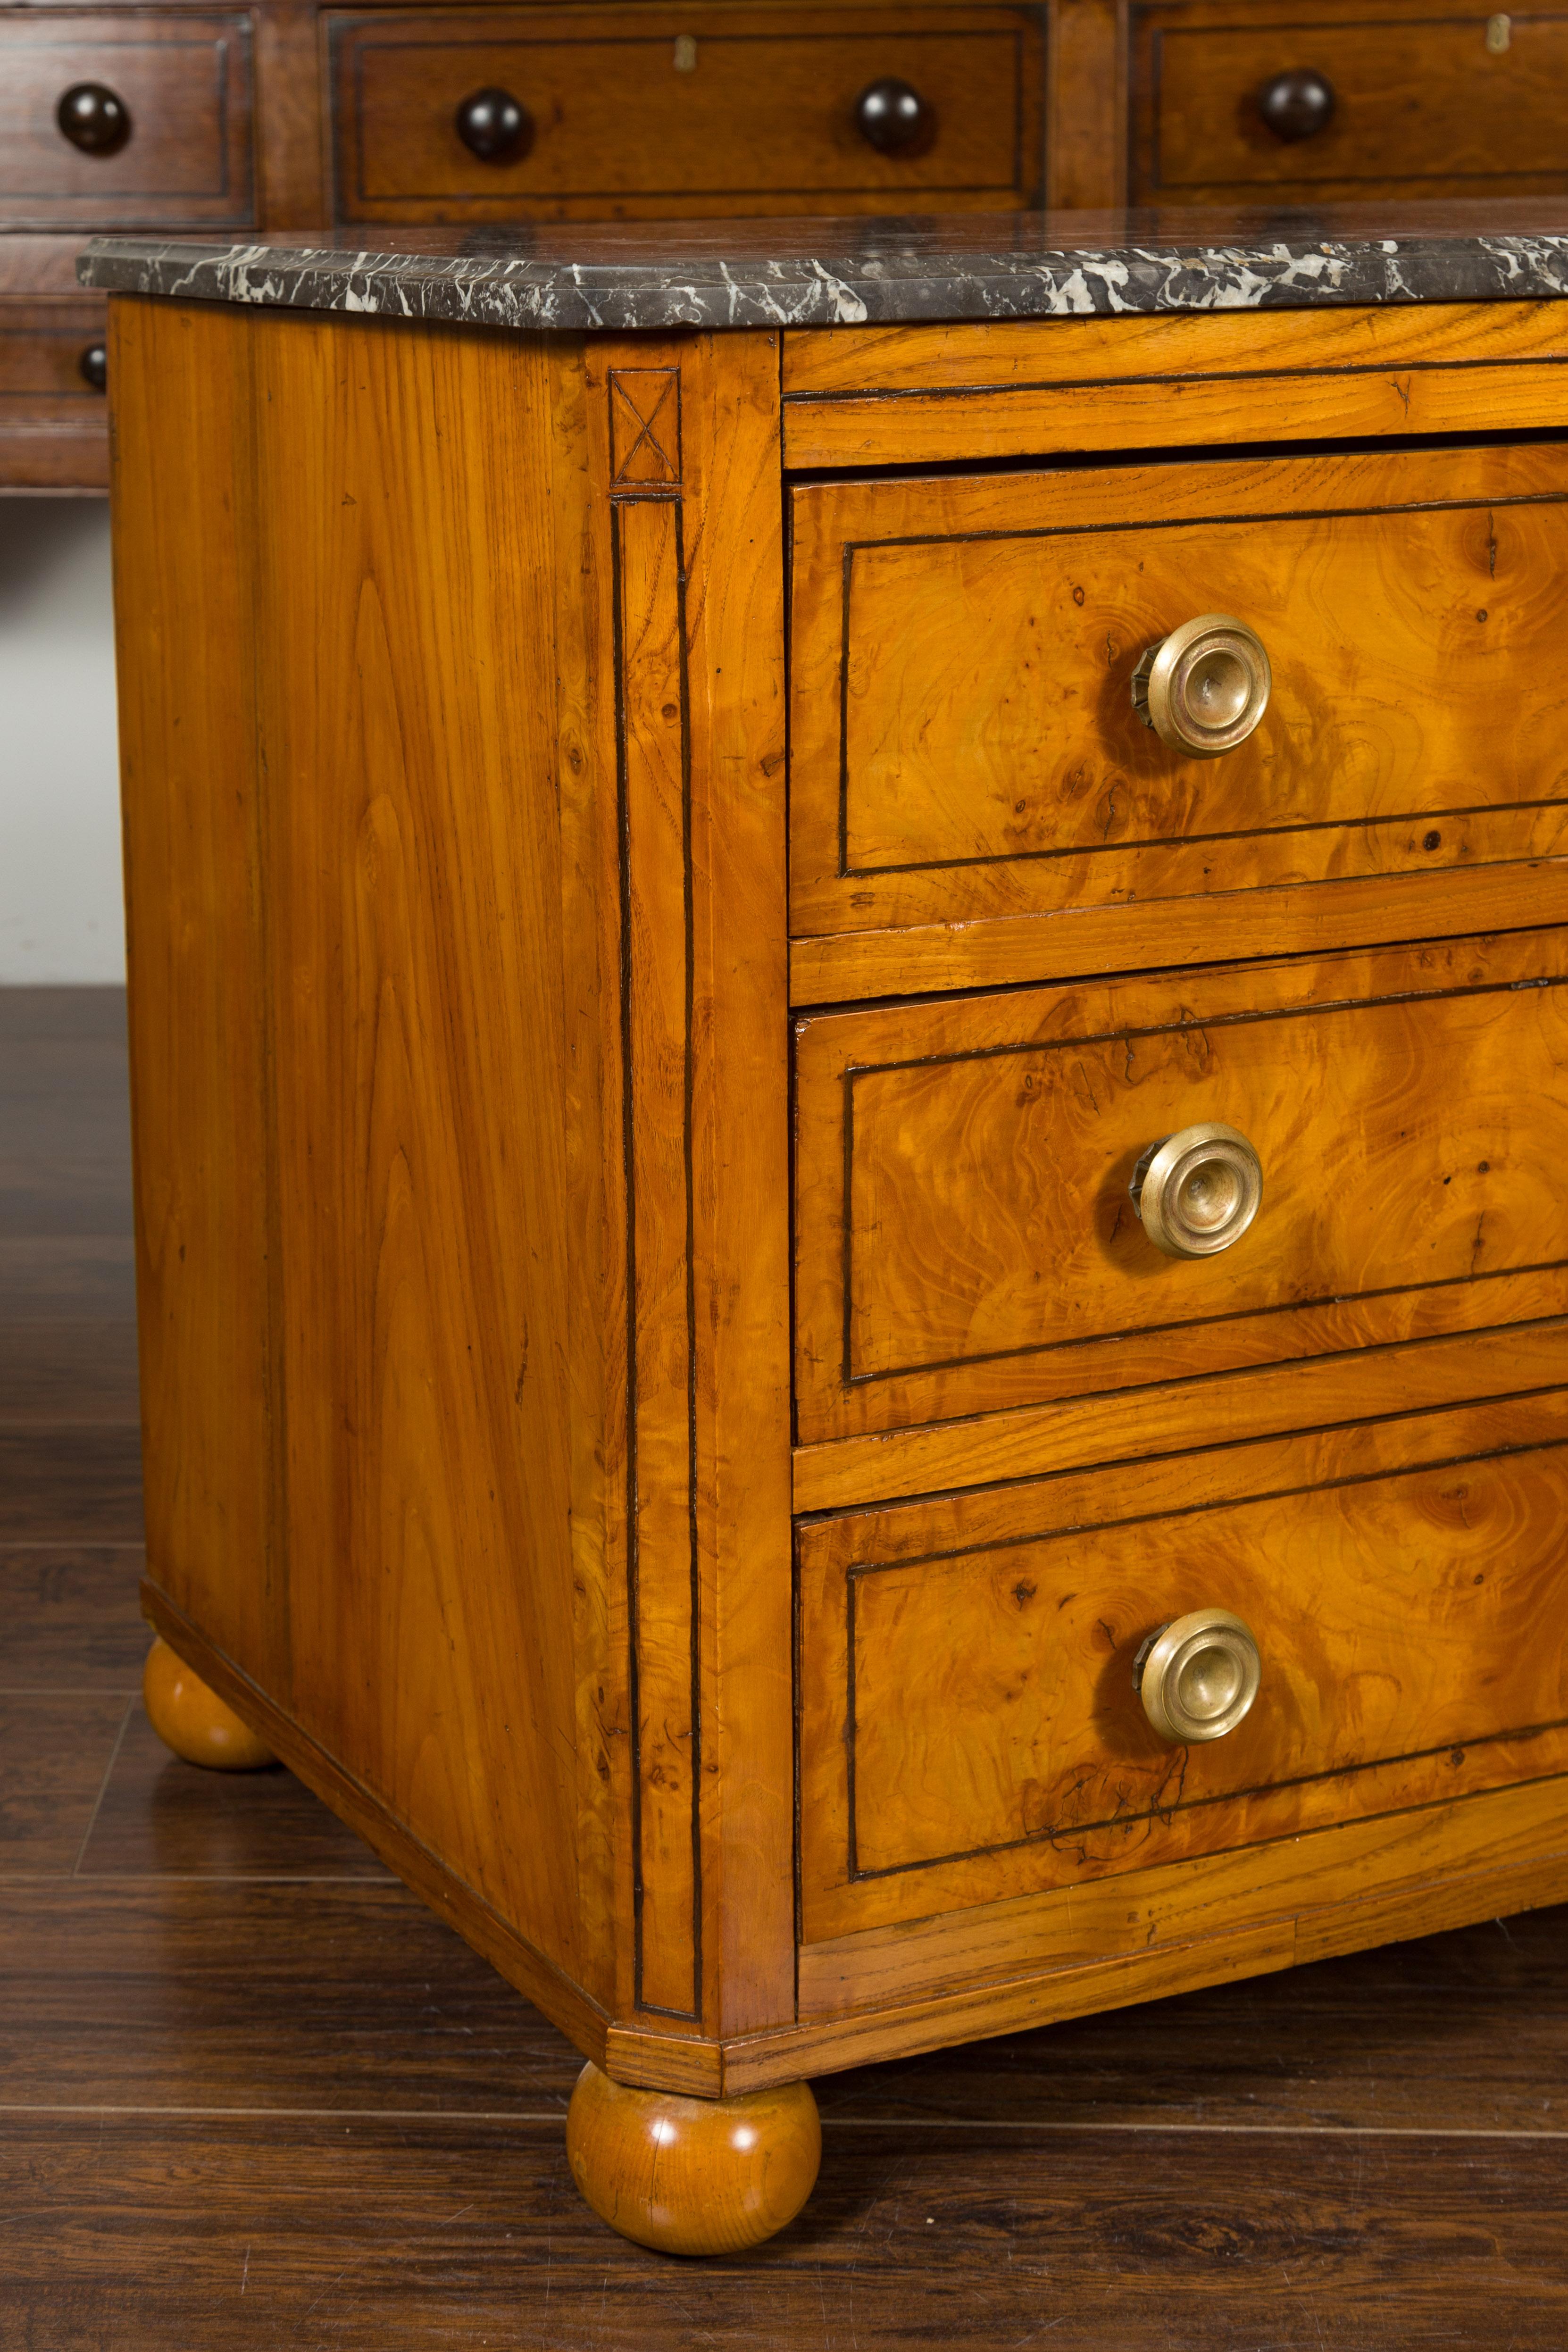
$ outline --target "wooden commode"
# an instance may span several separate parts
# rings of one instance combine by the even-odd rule
[[[567,2145],[588,2200],[626,2234],[678,2252],[750,2245],[793,2219],[816,2171],[813,2074],[1133,2002],[1568,1896],[1568,222],[1458,210],[1216,225],[1037,219],[563,232],[510,247],[410,232],[388,253],[97,242],[83,274],[109,294],[153,1718],[182,1756],[228,1769],[276,1753],[585,2053]]]

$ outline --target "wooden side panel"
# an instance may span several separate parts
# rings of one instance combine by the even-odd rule
[[[149,1573],[183,1610],[200,1612],[211,1636],[288,1696],[287,1597],[276,1485],[281,1438],[274,1340],[277,1237],[268,1212],[272,1163],[264,911],[259,878],[260,786],[254,739],[251,581],[244,526],[252,508],[247,320],[212,310],[200,325],[165,304],[119,299],[110,306],[117,425],[113,519],[135,1158],[139,1318]]]
[[[295,1717],[468,1884],[580,1982],[603,1965],[581,1946],[576,1874],[580,1822],[569,1517],[560,878],[553,775],[552,503],[536,493],[549,458],[550,383],[542,343],[268,317],[249,325],[257,379],[258,694],[276,1047]]]
[[[129,737],[170,769],[132,787],[138,879],[143,1223],[160,1309],[150,1326],[151,1490],[174,1553],[158,1604],[237,1687],[282,1714],[329,1797],[431,1865],[419,1879],[572,2030],[618,2007],[671,2038],[675,2078],[707,2080],[692,2034],[778,2023],[794,2013],[782,509],[775,336],[616,346],[161,305],[143,313],[156,343],[127,398],[138,466],[124,589],[138,687]],[[170,515],[214,558],[208,581],[163,526]]]
[[[614,1995],[614,1922],[605,1906],[608,1767],[591,1734],[625,1709],[602,1642],[602,1600],[573,1576],[562,881],[556,812],[555,524],[575,560],[573,467],[547,496],[571,346],[163,305],[120,305],[129,524],[121,540],[141,1115],[136,1150],[154,1311],[146,1321],[153,1579],[205,1641],[467,1895],[591,1992]],[[601,1702],[578,1715],[587,1658]]]
[[[802,1889],[807,1939],[1265,1840],[1568,1769],[1568,1664],[1553,1627],[1561,1615],[1561,1526],[1568,1488],[1568,1399],[1561,1389],[1534,1398],[1156,1465],[1152,1475],[1104,1472],[1053,1487],[897,1510],[802,1530]],[[1148,1727],[1133,1689],[1133,1661],[1148,1633],[1192,1608],[1227,1606],[1257,1634],[1264,1684],[1247,1720],[1213,1745],[1167,1747]]]
[[[793,2011],[787,1321],[787,1046],[784,953],[783,577],[775,337],[595,344],[590,361],[615,551],[613,638],[619,822],[616,872],[620,917],[621,1132],[628,1331],[624,1541],[634,1683],[631,1886],[634,1965],[622,2000],[642,2014],[738,2031]]]

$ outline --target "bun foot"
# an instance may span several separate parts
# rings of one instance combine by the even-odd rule
[[[662,2252],[697,2256],[731,2252],[760,2243],[787,2224],[800,2211],[816,2179],[821,2152],[820,2122],[810,2086],[799,2083],[727,2099],[708,2100],[618,2084],[590,2062],[577,2079],[567,2118],[567,2153],[579,2189],[595,2211],[625,2237]]]
[[[208,1769],[249,1772],[273,1764],[277,1759],[256,1734],[179,1657],[161,1637],[156,1637],[147,1656],[143,1676],[143,1698],[149,1718],[159,1738],[178,1758]]]

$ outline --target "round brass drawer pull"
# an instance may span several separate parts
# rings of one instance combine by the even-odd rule
[[[1132,701],[1141,719],[1171,748],[1190,757],[1215,757],[1237,746],[1255,730],[1268,708],[1273,678],[1267,651],[1257,635],[1231,614],[1209,614],[1189,620],[1143,653],[1131,677]]]
[[[1211,1608],[1191,1612],[1163,1626],[1142,1648],[1133,1667],[1133,1683],[1150,1723],[1160,1738],[1174,1744],[1210,1741],[1226,1736],[1238,1726],[1254,1704],[1262,1677],[1258,1641],[1243,1620],[1224,1610]]]
[[[1227,1249],[1246,1233],[1257,1214],[1262,1197],[1262,1170],[1257,1152],[1243,1134],[1221,1123],[1189,1126],[1147,1148],[1138,1161],[1130,1187],[1131,1201],[1150,1239],[1168,1255],[1203,1258]]]

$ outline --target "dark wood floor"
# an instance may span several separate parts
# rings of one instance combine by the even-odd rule
[[[564,2041],[387,1877],[366,1850],[282,1772],[227,1780],[169,1760],[142,1719],[132,1273],[121,1004],[110,992],[0,992],[0,2347],[6,2352],[407,2352],[489,2346],[517,2352],[661,2352],[663,2347],[1045,2347],[1058,2352],[1377,2352],[1397,2347],[1561,2352],[1568,2346],[1568,1912],[1543,1913],[1251,1984],[823,2083],[823,2179],[803,2219],[752,2258],[703,2265],[664,2261],[616,2240],[578,2203],[563,2166],[562,2119],[577,2063]]]

